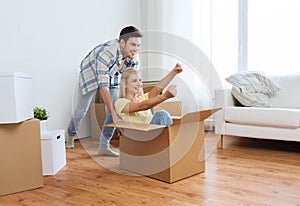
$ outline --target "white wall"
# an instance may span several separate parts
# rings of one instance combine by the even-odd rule
[[[183,113],[187,113],[193,111],[198,110],[204,107],[211,107],[213,103],[213,92],[216,87],[219,87],[220,83],[218,76],[210,61],[211,49],[212,34],[211,33],[211,0],[188,0],[184,1],[180,0],[153,0],[142,3],[142,8],[148,8],[142,13],[148,15],[143,21],[145,24],[144,29],[149,30],[146,34],[143,40],[142,49],[148,51],[145,56],[146,61],[142,61],[148,69],[146,72],[143,72],[143,79],[152,80],[158,80],[170,70],[178,62],[182,63],[184,70],[174,81],[178,86],[178,90],[177,99],[182,101],[183,109]]]
[[[157,31],[165,34],[170,33],[163,38],[171,39],[169,37],[182,40],[180,45],[176,41],[170,47],[161,37],[151,42],[149,37],[143,38],[141,51],[145,51],[141,59],[142,67],[147,68],[144,73],[143,80],[158,80],[166,73],[165,69],[169,70],[178,59],[183,58],[186,68],[202,68],[207,61],[202,61],[197,52],[193,52],[189,49],[183,51],[182,47],[189,47],[191,43],[194,50],[196,46],[204,46],[206,55],[211,54],[211,44],[212,36],[209,25],[211,21],[208,14],[200,15],[199,28],[197,28],[197,22],[193,21],[196,12],[203,12],[211,9],[211,0],[201,0],[202,3],[195,7],[195,0],[153,0],[149,1],[143,0],[55,0],[49,1],[27,0],[3,1],[0,10],[0,24],[1,28],[0,37],[1,72],[14,71],[28,73],[33,77],[34,87],[34,105],[47,108],[51,112],[48,127],[52,129],[66,129],[71,115],[74,93],[76,92],[79,70],[78,65],[84,56],[99,43],[117,37],[121,28],[126,25],[133,24],[140,28],[143,32],[152,31]],[[190,84],[190,73],[186,72],[179,81],[182,85],[183,90],[187,88],[197,92],[199,79],[194,79],[195,85]],[[81,137],[90,135],[88,115],[79,131]],[[208,104],[206,95],[200,92],[196,97],[200,104]],[[207,68],[195,74],[201,76],[212,76]],[[147,53],[147,49],[156,47],[164,55],[158,55],[159,53]],[[175,57],[165,56],[165,51],[175,55]],[[150,67],[157,67],[161,69],[154,70]],[[181,98],[188,101],[184,94]],[[200,86],[205,92],[207,88]],[[192,61],[195,65],[188,65]]]
[[[56,0],[47,1],[29,0],[11,0],[9,1],[1,1],[0,14],[0,24],[1,28],[0,37],[0,47],[1,65],[0,72],[5,72],[16,71],[30,74],[33,78],[34,94],[33,101],[35,106],[41,106],[47,108],[51,115],[49,119],[48,129],[66,129],[70,118],[72,110],[73,92],[77,85],[79,69],[78,65],[84,56],[99,43],[117,37],[122,27],[133,24],[140,28],[140,0]],[[90,136],[90,128],[86,118],[80,131],[80,136]]]

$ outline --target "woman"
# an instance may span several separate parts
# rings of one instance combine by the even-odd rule
[[[157,84],[149,93],[143,94],[143,91],[141,78],[137,70],[133,68],[127,68],[123,73],[121,78],[120,87],[120,98],[116,101],[115,106],[116,111],[120,118],[124,121],[149,124],[156,124],[169,126],[173,123],[171,117],[169,113],[163,110],[159,110],[152,116],[151,108],[168,99],[173,97],[177,95],[177,90],[175,85],[170,85],[167,89],[163,94],[159,95],[162,91],[170,82],[176,75],[182,72],[182,69],[181,65],[177,63],[173,70],[160,81]]]

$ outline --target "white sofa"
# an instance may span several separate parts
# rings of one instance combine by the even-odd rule
[[[252,107],[244,107],[238,104],[237,100],[231,95],[231,89],[224,89],[215,91],[216,106],[223,108],[215,114],[215,133],[220,135],[220,140],[218,145],[219,149],[223,147],[223,139],[225,135],[236,136],[265,139],[293,141],[300,141],[300,92],[298,91],[300,87],[300,74],[298,75],[277,76],[269,77],[281,88],[275,95],[270,97],[269,99],[271,106],[270,108]]]

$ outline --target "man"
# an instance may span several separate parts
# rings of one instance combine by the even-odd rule
[[[80,71],[78,95],[78,101],[69,124],[66,148],[74,148],[74,138],[77,134],[81,121],[86,114],[93,98],[95,95],[98,88],[108,110],[104,124],[121,121],[116,112],[113,106],[119,95],[119,84],[122,71],[129,67],[133,67],[138,68],[139,64],[138,53],[141,42],[142,35],[138,29],[133,26],[129,26],[122,29],[120,33],[119,39],[112,40],[99,45],[92,50],[82,61],[80,67],[81,71]],[[110,141],[113,135],[115,128],[103,127],[100,137],[100,142],[98,151],[98,155],[103,156],[119,156],[119,152],[113,151],[110,147]]]

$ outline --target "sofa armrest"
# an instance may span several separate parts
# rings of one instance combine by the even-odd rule
[[[221,134],[226,134],[225,127],[224,111],[226,107],[230,106],[234,106],[236,105],[236,101],[232,95],[231,93],[231,89],[221,89],[219,90],[215,90],[215,103],[216,107],[221,107],[222,109],[215,114],[215,133],[218,134],[223,135]]]
[[[216,106],[219,107],[234,106],[236,105],[236,101],[234,97],[233,97],[231,93],[231,89],[223,89],[219,90],[215,90],[215,98]]]

